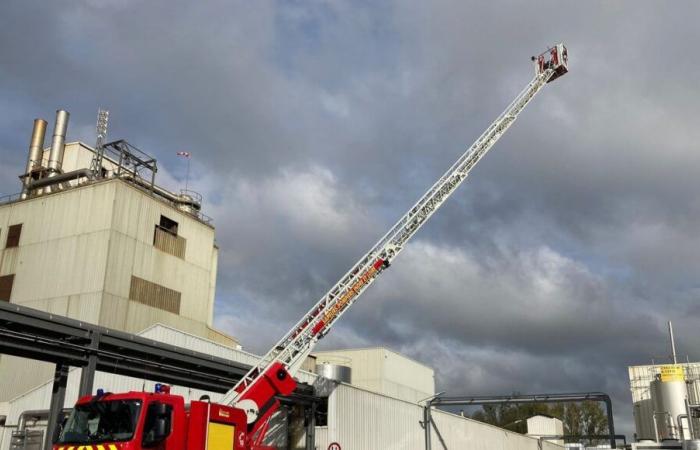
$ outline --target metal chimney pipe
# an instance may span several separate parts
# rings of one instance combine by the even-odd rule
[[[672,322],[670,321],[669,320],[668,325],[672,354],[673,363],[677,365],[677,362],[676,349],[674,336]]]
[[[29,175],[33,169],[42,165],[43,153],[47,123],[44,119],[35,119],[34,122],[29,148],[27,163],[25,172],[25,176],[23,179],[23,186],[22,199],[27,198],[28,194],[28,187],[32,180],[31,176]]]
[[[57,110],[56,115],[56,119],[51,147],[49,155],[48,169],[50,178],[56,175],[61,171],[65,147],[65,140],[69,117],[69,113],[64,110]]]

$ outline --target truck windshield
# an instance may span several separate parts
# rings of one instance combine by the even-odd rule
[[[95,443],[111,441],[126,441],[132,438],[137,424],[141,407],[141,401],[135,400],[116,400],[114,401],[95,401],[90,403],[78,405],[74,408],[68,419],[64,428],[60,434],[57,443]]]

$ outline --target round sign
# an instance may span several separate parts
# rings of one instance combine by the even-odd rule
[[[336,442],[332,442],[334,443],[329,444],[328,449],[329,450],[342,450],[340,444]]]

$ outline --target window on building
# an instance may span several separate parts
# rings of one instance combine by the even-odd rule
[[[181,296],[180,292],[165,287],[156,283],[151,282],[132,275],[129,295],[129,299],[136,302],[177,314],[180,312]]]
[[[160,217],[160,221],[159,225],[161,229],[170,233],[175,236],[177,236],[178,230],[178,223],[175,221],[165,216],[161,215]]]
[[[315,413],[316,411],[315,418],[315,426],[328,426],[328,398],[326,397],[321,399],[321,401],[317,403]]]
[[[8,233],[6,243],[6,248],[17,247],[19,246],[20,239],[22,227],[22,223],[18,224],[12,225],[8,228]]]
[[[153,243],[154,246],[160,250],[183,259],[185,258],[186,244],[186,240],[182,236],[178,236],[178,223],[165,216],[161,215],[159,224],[155,224]]]
[[[9,274],[11,275],[0,276],[0,301],[4,301],[9,302],[11,296],[15,274]]]

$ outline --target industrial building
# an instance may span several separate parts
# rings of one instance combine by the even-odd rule
[[[687,362],[682,364],[678,362],[672,323],[668,322],[671,356],[671,363],[633,366],[628,367],[630,387],[632,397],[635,428],[635,441],[632,445],[632,449],[676,449],[693,450],[700,449],[700,363]]]
[[[643,442],[664,442],[668,445],[673,445],[672,441],[694,440],[699,438],[700,424],[700,391],[700,363],[689,362],[680,364],[659,364],[632,366],[628,368],[636,434],[636,440]]]
[[[354,385],[354,371],[346,367],[345,374],[350,376],[350,381],[330,380],[308,371],[299,371],[298,380],[313,385],[325,398],[324,406],[316,413],[315,449],[324,450],[333,442],[341,443],[342,449],[355,450],[386,448],[403,449],[419,449],[424,447],[423,406],[415,402],[389,396],[379,392]],[[499,428],[436,409],[432,414],[436,429],[447,449],[460,448],[518,450],[554,450],[562,447],[552,443]],[[138,334],[144,337],[246,364],[254,364],[259,357],[250,353],[162,325],[154,325]],[[25,432],[36,433],[36,441],[41,441],[46,423],[43,419],[34,420],[31,413],[22,418],[24,412],[48,408],[52,386],[51,380],[47,379],[39,386],[13,399],[9,405],[7,424],[23,423]],[[282,448],[304,449],[305,435],[300,416],[291,410],[284,410],[279,418],[283,424],[283,431],[274,433],[271,443]],[[98,372],[95,381],[95,387],[117,392],[153,390],[155,382],[146,380]],[[396,365],[412,366],[417,363],[395,352],[384,349],[357,349],[338,353],[352,353],[358,360],[375,358],[378,354],[390,354]],[[77,399],[80,369],[72,369],[69,374],[65,405],[69,409]],[[195,389],[173,386],[173,392],[183,396],[188,401],[199,399],[203,394],[211,395],[212,401],[218,401],[223,395]],[[0,428],[0,450],[9,450],[14,428]],[[423,380],[405,377],[403,388],[415,391],[423,388]],[[379,382],[396,383],[389,371],[384,371],[389,377],[380,376]],[[319,356],[317,362],[327,359]]]
[[[559,419],[549,416],[540,414],[531,417],[527,419],[527,435],[538,438],[545,438],[553,436],[564,436],[564,431],[563,422]],[[549,441],[564,447],[564,439],[556,439]]]
[[[201,213],[201,197],[192,192],[172,193],[155,184],[157,161],[124,140],[103,144],[100,153],[81,142],[65,143],[68,124],[68,112],[58,111],[51,147],[44,148],[46,122],[40,119],[35,121],[30,143],[26,172],[20,176],[22,193],[4,199],[0,206],[0,301],[6,301],[126,332],[139,332],[156,323],[165,324],[195,335],[235,347],[238,343],[231,337],[214,329],[212,325],[218,254],[214,229],[209,218]],[[52,365],[5,355],[0,357],[0,416],[3,409],[2,404],[53,377]]]

